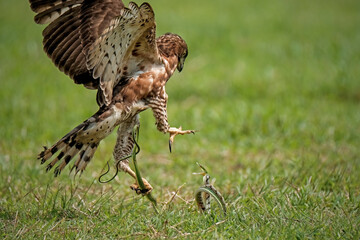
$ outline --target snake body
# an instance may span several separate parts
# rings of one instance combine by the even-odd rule
[[[204,167],[198,163],[199,167],[203,169],[204,171],[205,172],[199,174],[203,175],[203,181],[204,185],[197,189],[195,193],[195,199],[198,206],[201,211],[206,212],[210,212],[211,210],[211,198],[215,199],[215,200],[222,210],[224,215],[226,215],[226,204],[224,199],[220,192],[210,183],[210,175],[209,175]]]
[[[215,199],[215,200],[222,210],[224,215],[226,216],[226,204],[224,199],[220,192],[210,183],[210,176],[205,168],[201,164],[197,163],[204,172],[197,174],[203,175],[203,183],[204,185],[198,188],[195,193],[195,199],[198,206],[201,211],[206,212],[211,212],[211,198]],[[140,146],[138,145],[139,129],[139,125],[135,125],[132,134],[133,140],[135,144],[134,148],[131,155],[127,156],[120,160],[121,161],[132,157],[136,175],[137,181],[141,190],[146,189],[144,184],[139,170],[137,165],[136,156],[140,151]],[[144,194],[150,201],[156,213],[159,214],[159,211],[157,207],[157,203],[156,199],[152,197],[151,193]],[[116,174],[109,180],[104,182],[100,179],[110,171],[109,163],[107,163],[108,167],[107,171],[99,177],[99,183],[105,183],[109,182],[115,178],[119,170],[117,165]]]

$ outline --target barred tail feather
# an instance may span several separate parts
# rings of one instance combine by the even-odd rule
[[[46,171],[50,171],[58,163],[54,171],[55,177],[59,175],[62,171],[75,156],[79,155],[71,171],[75,168],[75,175],[80,171],[84,171],[87,165],[92,158],[101,140],[110,134],[117,124],[117,120],[118,114],[113,114],[115,109],[101,109],[91,117],[76,127],[51,147],[50,148],[44,147],[44,150],[38,155],[38,159],[40,159],[42,164],[53,157],[58,152],[60,153],[46,166]]]
[[[98,144],[96,145],[92,145],[88,146],[85,150],[83,150],[82,154],[80,154],[78,159],[71,170],[71,172],[74,168],[76,169],[75,176],[79,171],[83,172],[90,161],[96,150],[98,146]]]

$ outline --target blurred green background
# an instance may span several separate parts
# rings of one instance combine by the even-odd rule
[[[161,203],[167,201],[170,193],[186,182],[180,194],[185,201],[177,200],[173,209],[166,212],[170,222],[184,220],[182,232],[193,233],[182,237],[229,238],[241,235],[245,238],[271,237],[280,238],[359,238],[360,142],[360,2],[355,0],[305,1],[286,0],[266,1],[237,0],[233,1],[196,0],[170,1],[149,1],[155,11],[158,35],[171,32],[181,35],[188,42],[189,54],[183,72],[175,74],[167,84],[169,122],[173,126],[200,130],[196,135],[177,137],[173,153],[169,155],[167,146],[168,136],[157,132],[152,114],[149,110],[141,114],[140,143],[142,150],[138,160],[144,176],[154,185],[154,194]],[[132,180],[120,173],[117,180],[106,185],[92,183],[111,156],[116,134],[103,141],[93,159],[77,184],[84,189],[90,188],[92,193],[78,212],[68,203],[53,196],[65,196],[74,182],[66,171],[55,181],[35,159],[42,145],[51,145],[78,124],[93,114],[97,109],[95,98],[96,92],[75,84],[55,67],[42,50],[42,26],[36,25],[27,1],[1,0],[0,5],[0,226],[0,235],[7,238],[20,237],[58,236],[68,224],[70,212],[75,215],[72,225],[76,231],[68,230],[66,237],[99,237],[96,227],[100,225],[109,238],[139,233],[141,237],[149,238],[182,236],[175,228],[162,228],[165,219],[161,217],[155,221],[147,202],[136,197],[128,188]],[[198,216],[192,195],[201,182],[200,177],[191,174],[197,170],[196,161],[202,162],[217,180],[215,185],[224,194],[230,209],[229,218],[223,224],[213,225],[213,221]],[[92,218],[93,225],[81,217],[81,208],[88,208],[99,196],[99,192],[114,193],[115,197],[109,198],[102,205],[99,218],[108,220],[107,227],[96,217]],[[130,209],[133,205],[142,210],[128,213],[127,221],[149,222],[159,235],[150,230],[147,223],[136,229],[120,220],[118,198],[131,202],[124,209]],[[53,201],[52,212],[44,207]],[[47,226],[40,229],[36,221]],[[211,228],[206,233],[198,230]]]

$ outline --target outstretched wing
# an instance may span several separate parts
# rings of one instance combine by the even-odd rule
[[[107,105],[111,102],[113,87],[117,84],[128,79],[139,71],[149,62],[153,63],[159,60],[155,39],[155,23],[153,10],[149,4],[145,3],[139,7],[134,3],[129,3],[129,8],[125,8],[121,0],[30,0],[32,10],[37,13],[34,20],[38,23],[50,23],[43,31],[43,42],[45,51],[59,69],[72,78],[78,84],[82,84],[89,89],[98,89],[98,103]]]
[[[86,63],[86,57],[87,53],[84,50],[83,44],[84,40],[95,42],[96,38],[109,26],[111,20],[119,16],[122,9],[124,9],[124,5],[121,0],[43,0],[30,0],[30,4],[32,10],[38,14],[35,17],[35,22],[41,24],[51,23],[43,30],[43,43],[45,51],[59,69],[69,76],[78,84],[82,84],[86,87],[92,89],[98,89],[99,83],[99,79],[93,79],[92,70],[87,68]],[[83,25],[88,25],[88,18],[82,17],[84,12],[92,13],[92,16],[88,14],[91,18],[91,23],[94,25],[89,26],[91,32],[91,36],[81,36],[80,30]]]

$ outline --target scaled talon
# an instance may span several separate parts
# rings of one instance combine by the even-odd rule
[[[153,188],[148,182],[145,178],[142,178],[145,188],[146,189],[141,189],[138,183],[136,182],[129,187],[137,193],[137,194],[141,194],[146,195],[150,193],[153,189]]]
[[[168,132],[170,136],[169,139],[169,147],[170,153],[172,150],[172,145],[174,141],[175,136],[179,134],[181,135],[190,134],[190,133],[195,134],[195,130],[182,130],[182,129],[181,125],[179,128],[171,127],[169,128]]]

